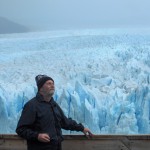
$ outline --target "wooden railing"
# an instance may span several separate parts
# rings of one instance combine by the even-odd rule
[[[150,150],[150,135],[96,135],[89,139],[82,135],[64,135],[64,140],[62,143],[63,150]],[[16,135],[0,134],[0,150],[26,150],[26,141]]]

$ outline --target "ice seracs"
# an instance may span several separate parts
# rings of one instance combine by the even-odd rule
[[[61,107],[66,115],[81,122],[92,130],[96,134],[150,134],[150,74],[150,47],[149,43],[150,37],[150,30],[143,30],[143,32],[138,30],[131,31],[121,30],[103,30],[66,31],[58,32],[49,32],[33,33],[6,35],[0,35],[0,120],[0,133],[14,133],[17,121],[25,103],[35,95],[37,91],[34,79],[37,74],[46,74],[50,76],[55,80],[56,90],[54,97]],[[71,131],[62,131],[68,135]],[[76,134],[75,132],[71,132],[71,134]]]

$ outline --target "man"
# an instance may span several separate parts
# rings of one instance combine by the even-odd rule
[[[59,106],[54,100],[52,96],[53,96],[55,90],[54,81],[51,77],[44,75],[37,75],[35,79],[37,84],[38,90],[36,97],[35,97],[26,103],[24,107],[20,118],[16,129],[17,134],[21,137],[26,139],[27,140],[27,144],[28,150],[61,150],[61,143],[63,139],[62,135],[61,128],[68,130],[82,131],[86,136],[92,136],[92,134],[88,128],[86,128],[81,124],[79,124],[75,121],[70,118],[67,118],[64,114],[62,110]]]

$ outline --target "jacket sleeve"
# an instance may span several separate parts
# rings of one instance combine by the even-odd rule
[[[83,131],[84,130],[84,126],[80,123],[79,124],[74,120],[70,119],[72,118],[67,118],[64,114],[61,108],[58,106],[59,109],[61,114],[61,122],[60,120],[61,128],[62,128],[66,130],[79,131]]]
[[[36,112],[33,106],[33,104],[27,103],[26,103],[24,107],[20,118],[18,122],[17,128],[16,129],[16,133],[21,137],[26,139],[27,140],[37,140],[38,134],[36,131],[33,131],[33,127],[36,115]]]

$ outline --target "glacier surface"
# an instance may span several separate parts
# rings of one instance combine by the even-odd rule
[[[150,30],[133,30],[113,29],[109,30],[97,30],[53,31],[18,34],[10,34],[0,35],[0,133],[15,133],[15,128],[23,107],[26,102],[33,97],[34,97],[37,91],[36,85],[34,77],[38,74],[46,74],[50,76],[55,80],[56,90],[54,97],[56,101],[62,108],[66,116],[70,117],[82,123],[93,131],[94,134],[150,134]],[[76,132],[66,131],[62,131],[66,134],[76,134]]]

